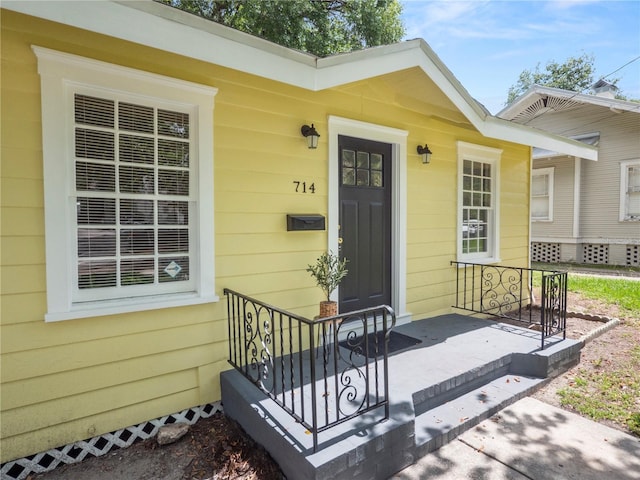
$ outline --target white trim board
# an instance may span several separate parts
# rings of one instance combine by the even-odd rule
[[[472,125],[486,137],[543,148],[589,159],[597,159],[597,149],[567,138],[544,132],[491,116],[469,94],[423,39],[419,39],[323,58],[283,47],[151,0],[125,1],[97,1],[69,2],[53,0],[46,2],[3,1],[2,8],[64,24],[207,62],[314,91],[321,90],[418,66],[442,91],[465,116]]]

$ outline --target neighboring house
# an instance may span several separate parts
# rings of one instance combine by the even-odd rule
[[[358,294],[357,305],[390,304],[401,323],[451,311],[456,273],[451,260],[528,266],[530,145],[593,159],[597,152],[592,147],[495,118],[478,106],[422,39],[323,59],[290,50],[155,2],[6,2],[2,3],[2,301],[1,462],[5,462],[220,400],[219,373],[228,368],[225,286],[310,318],[317,314],[320,292],[305,269],[323,251],[341,249],[350,261],[349,281],[339,291],[343,309]],[[287,214],[324,217],[324,221],[298,224],[320,230],[287,231]],[[317,148],[309,149],[300,127],[313,124],[320,136]],[[430,164],[423,163],[416,147],[427,143],[433,154]],[[371,291],[356,290],[370,284]]]
[[[594,87],[594,95],[587,95],[548,87],[534,86],[499,113],[499,117],[555,134],[563,135],[597,147],[599,152],[597,161],[591,161],[540,148],[534,148],[533,154],[531,220],[532,261],[551,262],[570,262],[632,266],[640,266],[640,103],[615,99],[616,87],[600,80]]]

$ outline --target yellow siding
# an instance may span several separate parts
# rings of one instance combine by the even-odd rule
[[[2,255],[1,354],[2,462],[220,399],[218,376],[227,366],[226,301],[213,304],[50,323],[43,322],[46,306],[44,215],[39,80],[32,44],[218,87],[214,110],[216,268],[218,296],[226,286],[306,316],[314,316],[321,296],[305,269],[327,245],[327,232],[286,232],[286,213],[311,212],[328,215],[327,120],[330,114],[408,130],[407,225],[407,310],[417,319],[448,312],[453,301],[451,260],[456,256],[457,140],[503,149],[501,179],[501,250],[504,263],[527,264],[528,254],[528,172],[528,148],[482,138],[477,132],[401,107],[384,79],[373,79],[326,91],[312,92],[86,32],[2,11]],[[299,126],[313,122],[322,133],[318,150],[307,149]],[[413,150],[427,140],[435,155],[431,165],[422,165]],[[316,194],[295,194],[294,180],[315,182]]]

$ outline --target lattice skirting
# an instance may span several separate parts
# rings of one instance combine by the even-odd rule
[[[626,266],[640,266],[640,245],[626,245]]]
[[[608,264],[609,262],[608,256],[609,252],[609,247],[605,244],[583,244],[583,262],[591,264]]]
[[[183,410],[183,411],[176,413],[85,440],[80,441],[23,458],[4,463],[0,467],[0,480],[23,480],[33,473],[42,473],[52,470],[61,464],[70,464],[79,462],[88,457],[96,457],[104,455],[115,449],[127,447],[140,440],[145,440],[156,435],[159,428],[164,425],[181,422],[193,425],[201,418],[207,418],[222,410],[221,402],[217,402]]]
[[[531,247],[531,258],[533,262],[560,263],[560,243],[550,243],[532,242]]]

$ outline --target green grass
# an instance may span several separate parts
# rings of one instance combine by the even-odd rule
[[[582,275],[569,272],[568,283],[567,290],[580,294],[586,298],[597,300],[610,304],[618,305],[624,315],[640,320],[640,280],[633,280],[622,278],[601,277],[593,275]],[[538,272],[533,272],[533,287],[541,287],[541,274]]]
[[[616,304],[628,315],[636,318],[640,318],[640,281],[624,279],[616,279],[569,274],[568,286],[568,290],[582,295],[587,298],[596,299],[611,304]]]
[[[621,365],[614,371],[600,371],[596,364],[593,370],[580,369],[572,385],[564,389],[558,391],[563,406],[570,407],[578,412],[595,420],[609,420],[625,426],[634,434],[640,437],[640,408],[637,403],[637,399],[640,398],[640,346],[636,346],[632,351],[627,364]]]
[[[640,379],[640,345],[636,345],[624,358],[626,359],[612,369],[605,369],[603,363],[609,359],[599,358],[593,361],[589,368],[580,368],[570,387],[557,391],[562,405],[573,409],[583,415],[596,420],[608,420],[627,427],[631,433],[640,436]],[[621,278],[608,278],[580,275],[569,272],[568,290],[577,293],[586,298],[617,305],[620,309],[627,325],[640,329],[640,281]],[[533,278],[534,286],[541,286],[541,276],[537,271]],[[587,312],[596,314],[599,312]]]

